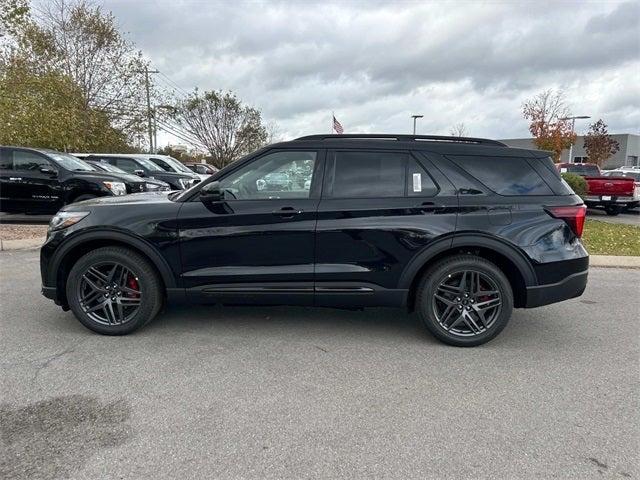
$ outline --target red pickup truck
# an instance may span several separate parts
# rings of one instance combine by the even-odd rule
[[[616,215],[625,210],[637,207],[640,203],[640,185],[637,185],[633,178],[629,177],[625,177],[603,176],[599,168],[596,164],[584,163],[560,163],[556,166],[561,173],[574,173],[584,177],[588,185],[587,197],[583,200],[588,207],[597,207],[602,206],[608,215]]]

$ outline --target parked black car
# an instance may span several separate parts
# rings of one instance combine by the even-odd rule
[[[98,170],[117,174],[130,182],[135,182],[140,183],[141,181],[140,177],[134,174],[130,174],[107,162],[93,159],[85,159],[86,162]],[[171,189],[168,183],[156,179],[146,178],[144,180],[144,191],[167,191]],[[127,185],[127,193],[135,193],[132,188]]]
[[[48,237],[41,251],[43,293],[65,309],[70,309],[85,326],[102,334],[126,334],[148,323],[167,302],[310,305],[353,308],[388,305],[417,311],[424,325],[440,340],[456,346],[477,346],[495,337],[506,325],[514,308],[536,307],[582,295],[587,281],[588,255],[580,240],[586,210],[582,201],[561,179],[548,153],[507,147],[500,142],[474,138],[392,135],[317,135],[268,146],[224,168],[208,180],[183,192],[143,194],[68,206],[52,220]],[[286,172],[291,184],[269,183],[264,177]]]
[[[86,155],[86,159],[106,162],[116,166],[128,173],[135,174],[144,178],[156,179],[168,183],[173,190],[181,190],[189,187],[201,181],[200,177],[196,174],[190,171],[180,172],[166,171],[155,163],[150,160],[151,155],[141,154],[98,154],[92,153]]]
[[[145,182],[138,177],[134,179],[121,177],[121,175],[99,171],[87,163],[71,155],[53,150],[0,146],[0,211],[23,213],[55,213],[64,205],[97,197],[125,195],[128,191],[137,192],[144,191]]]

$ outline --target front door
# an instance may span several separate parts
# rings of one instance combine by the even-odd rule
[[[7,207],[2,207],[8,211],[55,213],[62,205],[63,201],[62,194],[57,177],[56,168],[45,156],[35,152],[20,149],[6,148],[2,150],[2,203],[7,203]]]
[[[314,251],[314,233],[322,176],[323,152],[316,150],[271,150],[230,172],[219,180],[225,201],[205,204],[196,199],[183,205],[179,217],[179,225],[183,270],[182,274],[183,284],[190,294],[200,299],[226,303],[244,303],[313,304]]]

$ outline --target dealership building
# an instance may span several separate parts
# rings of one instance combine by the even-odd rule
[[[640,165],[640,135],[634,134],[613,134],[611,135],[619,144],[620,150],[606,161],[603,167],[605,169],[611,169],[623,166],[636,166]],[[578,136],[572,150],[572,163],[581,163],[588,162],[587,154],[584,148],[584,136]],[[518,139],[502,139],[500,141],[512,147],[532,149],[536,149],[532,138],[520,138]],[[570,162],[569,157],[569,149],[562,151],[561,162]]]

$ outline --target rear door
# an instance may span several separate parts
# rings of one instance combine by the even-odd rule
[[[415,255],[440,237],[455,230],[457,199],[454,188],[430,162],[407,151],[379,150],[345,150],[328,151],[323,195],[318,210],[318,222],[316,232],[316,258],[315,275],[316,304],[330,306],[402,305],[408,290],[399,285],[403,270]]]

